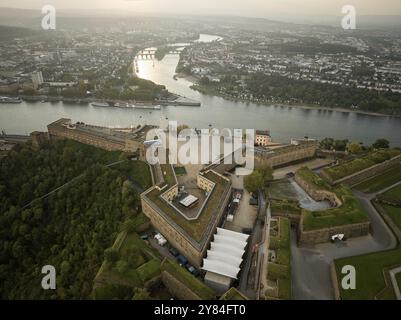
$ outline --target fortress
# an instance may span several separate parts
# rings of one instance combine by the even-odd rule
[[[144,143],[147,131],[155,127],[151,126],[143,126],[133,129],[114,129],[86,124],[82,122],[72,123],[71,119],[61,118],[47,126],[50,139],[69,139],[104,149],[110,151],[120,151],[138,153],[142,159],[145,155],[145,150]],[[39,136],[36,132],[32,142],[36,144],[35,136]]]
[[[314,157],[316,153],[317,147],[317,143],[315,140],[307,139],[292,139],[291,144],[286,145],[282,145],[274,147],[255,147],[255,162],[256,166],[269,166],[273,168],[280,167],[301,161],[303,161]]]
[[[191,264],[197,267],[202,266],[202,260],[205,255],[213,236],[223,220],[223,216],[231,195],[231,180],[212,170],[200,171],[196,179],[197,187],[205,196],[201,195],[199,203],[195,208],[187,209],[179,206],[174,200],[178,195],[180,188],[173,167],[169,164],[157,165],[153,167],[160,166],[160,170],[153,168],[151,173],[161,171],[164,177],[162,181],[152,187],[141,194],[142,205],[142,209],[146,216],[150,219],[153,226],[162,233],[171,244],[187,257]]]

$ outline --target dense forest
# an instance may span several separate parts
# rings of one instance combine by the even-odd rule
[[[382,112],[390,114],[401,114],[401,94],[396,93],[372,91],[365,89],[360,89],[320,83],[308,81],[297,80],[293,80],[278,76],[268,76],[261,74],[253,74],[246,82],[247,88],[255,97],[279,97],[283,100],[290,100],[301,101],[304,103],[317,104],[329,107],[340,107],[349,108],[353,105],[358,106],[361,110],[375,112]]]
[[[124,221],[134,218],[138,214],[139,196],[131,182],[131,177],[137,173],[141,184],[147,188],[149,184],[149,174],[144,171],[148,168],[144,163],[129,161],[119,152],[109,152],[70,141],[60,141],[47,145],[35,152],[28,144],[19,146],[0,161],[0,299],[42,298],[61,299],[83,299],[90,298],[93,280],[104,258],[104,250],[111,246]],[[45,265],[53,265],[57,271],[57,290],[44,291],[41,286],[42,275],[41,268]],[[42,196],[63,185],[63,187],[43,198]],[[116,162],[116,165],[106,166]]]

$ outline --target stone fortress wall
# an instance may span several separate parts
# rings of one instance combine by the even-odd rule
[[[256,167],[265,166],[269,166],[273,168],[282,166],[286,165],[302,160],[311,158],[315,156],[317,148],[317,143],[314,141],[302,141],[297,144],[292,144],[281,147],[275,148],[270,150],[268,149],[255,148],[255,163]]]
[[[156,187],[153,187],[141,194],[142,205],[142,209],[145,215],[150,219],[153,226],[168,240],[170,244],[187,257],[191,264],[199,268],[202,264],[203,259],[209,246],[209,244],[219,225],[223,216],[225,207],[226,207],[230,199],[231,193],[231,182],[228,188],[221,196],[223,197],[217,210],[217,214],[212,215],[211,220],[205,230],[204,236],[200,242],[196,241],[169,216],[165,213],[145,195]],[[212,182],[203,176],[203,173],[199,173],[197,179],[199,188],[207,191],[209,186]],[[178,190],[178,185],[169,190],[175,194],[176,190]],[[219,176],[229,181],[229,179],[220,175]],[[176,215],[181,215],[178,211]]]
[[[365,169],[350,175],[334,181],[323,171],[321,173],[322,177],[328,181],[333,185],[342,184],[340,183],[346,184],[351,186],[359,183],[372,177],[380,174],[384,172],[393,167],[401,162],[401,154],[388,160]]]
[[[346,238],[357,237],[368,235],[370,231],[370,221],[360,223],[337,226],[312,230],[304,230],[303,225],[303,213],[301,215],[298,232],[298,241],[299,245],[313,245],[328,242],[333,235],[340,234],[344,234]],[[310,185],[309,183],[296,174],[295,175],[295,181],[316,201],[322,201],[326,200],[330,202],[333,207],[338,207],[342,205],[342,200],[334,193],[327,190],[319,190]]]

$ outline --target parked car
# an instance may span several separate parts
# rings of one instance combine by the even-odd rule
[[[252,198],[250,198],[249,201],[249,205],[257,206],[258,204],[258,199]]]
[[[197,269],[196,268],[188,264],[187,264],[186,269],[191,273],[195,273],[193,272]]]
[[[149,236],[147,235],[142,235],[139,237],[143,240],[148,240]]]
[[[185,256],[181,255],[178,255],[177,258],[177,260],[181,267],[182,266],[186,266],[188,264],[188,260]]]
[[[167,242],[167,240],[159,233],[154,236],[154,238],[159,242],[157,243],[161,246],[164,246]]]
[[[341,241],[345,241],[346,239],[344,234],[336,234],[332,236],[331,235],[331,240],[332,242]]]
[[[200,270],[196,269],[191,273],[196,277],[197,277],[201,276],[201,274]]]
[[[175,248],[171,247],[170,246],[169,251],[174,257],[176,257],[180,254],[179,253]]]

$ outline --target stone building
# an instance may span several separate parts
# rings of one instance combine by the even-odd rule
[[[261,146],[267,147],[272,141],[270,134],[270,131],[268,131],[256,130],[255,139],[255,144]]]
[[[47,126],[50,138],[51,139],[71,139],[86,144],[101,148],[110,151],[138,152],[142,159],[145,157],[145,148],[144,143],[147,131],[154,127],[149,126],[145,126],[134,129],[114,129],[103,127],[90,125],[79,122],[73,124],[70,119],[62,118],[52,123]]]
[[[273,168],[287,165],[312,158],[315,156],[317,148],[317,142],[314,140],[310,140],[307,139],[303,140],[292,140],[291,144],[270,148],[255,147],[255,164],[261,166],[269,166]]]
[[[47,142],[49,139],[48,133],[47,132],[43,132],[35,131],[30,134],[32,141],[32,145],[35,149],[39,149],[43,143]]]
[[[196,207],[197,212],[189,214],[184,208],[179,208],[173,204],[173,198],[176,196],[179,189],[177,180],[172,165],[164,165],[163,170],[165,177],[165,186],[155,185],[141,194],[142,209],[146,216],[148,216],[152,224],[170,243],[174,247],[181,253],[186,256],[191,264],[197,267],[202,266],[202,260],[205,255],[213,236],[223,219],[224,211],[230,199],[231,191],[231,181],[227,178],[211,170],[199,173],[197,180],[198,188],[204,191],[208,195]]]

